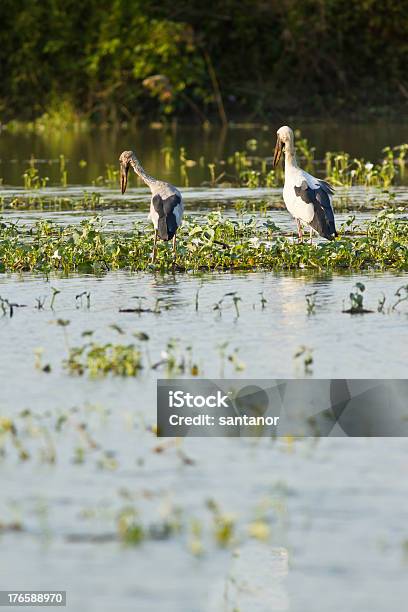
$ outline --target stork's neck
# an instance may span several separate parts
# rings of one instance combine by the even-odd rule
[[[295,149],[294,144],[295,143],[291,142],[289,144],[285,146],[285,168],[296,168],[298,167],[297,162]]]
[[[134,154],[130,161],[134,171],[144,182],[147,186],[151,187],[158,182],[155,178],[146,173],[140,162]]]

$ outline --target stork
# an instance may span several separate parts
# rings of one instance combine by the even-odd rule
[[[179,190],[174,186],[167,182],[158,180],[147,174],[135,154],[131,151],[123,151],[119,159],[120,165],[121,187],[122,194],[125,193],[127,185],[129,169],[131,165],[134,171],[150,189],[152,195],[150,205],[150,211],[148,217],[152,222],[155,230],[154,241],[152,256],[152,262],[155,263],[157,248],[157,240],[159,238],[165,241],[173,240],[173,260],[175,260],[176,254],[176,233],[182,222],[183,212],[184,209],[182,196]]]
[[[294,134],[291,128],[283,125],[277,132],[277,140],[273,160],[273,167],[277,166],[283,151],[285,155],[285,176],[283,192],[284,201],[287,209],[296,221],[299,240],[302,240],[303,236],[301,222],[310,227],[310,239],[312,243],[313,230],[326,239],[332,240],[338,235],[335,226],[334,214],[332,204],[332,196],[334,191],[331,185],[327,182],[311,175],[300,168],[297,163],[294,142]]]

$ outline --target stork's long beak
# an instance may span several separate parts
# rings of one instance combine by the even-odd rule
[[[279,162],[282,152],[284,148],[284,143],[280,138],[278,135],[277,140],[275,147],[273,161],[273,167],[276,167]]]
[[[126,190],[127,186],[128,178],[129,164],[124,165],[121,162],[120,167],[121,187],[121,193],[124,194]]]

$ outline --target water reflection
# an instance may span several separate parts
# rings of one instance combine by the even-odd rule
[[[31,155],[41,161],[41,174],[49,176],[51,184],[60,182],[59,157],[62,153],[68,160],[68,183],[89,185],[99,176],[104,174],[107,163],[116,165],[121,150],[131,149],[136,151],[148,172],[180,185],[180,148],[184,147],[187,158],[196,161],[196,166],[188,168],[189,184],[196,186],[210,180],[210,174],[207,166],[208,162],[225,160],[236,151],[245,151],[249,140],[257,139],[257,154],[271,157],[277,125],[249,128],[231,128],[223,131],[215,127],[206,132],[197,127],[181,126],[176,129],[156,129],[141,128],[134,131],[108,130],[95,130],[87,132],[66,131],[62,133],[54,131],[41,134],[19,133],[13,135],[4,130],[0,136],[0,175],[3,179],[4,184],[23,185],[22,174]],[[394,146],[408,141],[408,124],[391,124],[385,121],[372,124],[353,125],[341,123],[300,123],[294,126],[302,129],[302,133],[316,149],[316,159],[322,159],[326,151],[348,151],[352,156],[361,157],[374,161],[380,157],[382,149],[387,145]],[[171,152],[171,163],[165,163],[164,150]]]

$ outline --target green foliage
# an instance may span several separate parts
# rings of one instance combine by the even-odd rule
[[[344,111],[359,107],[367,113],[375,113],[385,105],[402,108],[407,88],[405,59],[408,39],[407,2],[343,0],[319,2],[289,0],[284,3],[255,0],[211,0],[204,4],[196,0],[178,0],[176,11],[174,0],[112,0],[85,0],[80,3],[69,0],[22,0],[17,5],[11,0],[2,0],[0,7],[0,64],[3,68],[0,83],[0,120],[40,118],[44,127],[72,125],[83,114],[101,122],[174,114],[194,115],[202,121],[219,111],[218,83],[228,118],[250,112],[252,117],[274,116],[278,113]]]
[[[382,152],[384,156],[380,162],[372,163],[361,158],[359,159],[355,158],[351,160],[349,153],[339,152],[340,153],[327,152],[325,158],[325,165],[326,177],[335,185],[343,186],[362,185],[367,186],[388,187],[395,182],[395,177],[404,177],[408,147],[404,144],[392,148],[388,146],[384,148]]]
[[[364,308],[364,298],[365,286],[362,282],[357,282],[354,287],[354,291],[350,292],[349,298],[350,300],[350,308],[346,310],[342,311],[349,314],[362,314],[374,312]],[[382,303],[381,308],[383,307],[384,303]]]
[[[92,342],[79,347],[70,348],[68,357],[63,366],[72,374],[78,375],[82,375],[86,372],[92,377],[101,377],[111,374],[117,376],[137,376],[142,366],[142,358],[140,350],[134,344],[126,345],[115,345],[110,343],[102,345]]]
[[[178,233],[176,268],[181,271],[220,270],[253,270],[260,269],[283,270],[309,269],[318,270],[382,270],[387,269],[408,270],[408,223],[397,211],[384,210],[361,226],[359,235],[343,236],[332,242],[322,241],[314,245],[300,243],[269,228],[269,224],[252,218],[232,219],[223,217],[218,213],[209,213],[201,225],[194,220],[186,219]],[[172,252],[167,243],[159,242],[156,263],[151,263],[153,232],[151,225],[135,224],[133,232],[118,232],[104,226],[100,217],[83,220],[79,225],[59,226],[49,221],[41,221],[30,227],[6,221],[0,223],[0,271],[40,271],[46,273],[57,271],[68,273],[76,271],[102,274],[109,270],[120,269],[162,271],[174,269]]]
[[[356,283],[355,287],[355,291],[350,293],[351,310],[357,311],[363,311],[363,294],[365,290],[365,285],[361,283]]]

